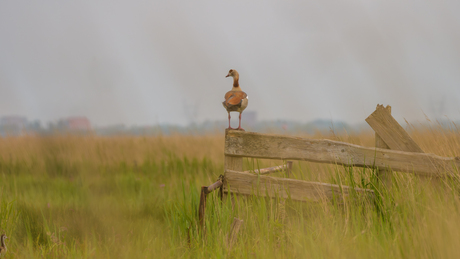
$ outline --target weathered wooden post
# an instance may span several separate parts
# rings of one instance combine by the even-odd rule
[[[237,157],[225,155],[224,160],[224,171],[228,170],[237,171],[243,171],[243,158],[241,157]],[[230,129],[226,129],[225,134],[225,140],[226,146],[228,141],[232,141],[232,139],[228,138],[228,134],[230,130],[231,131]],[[227,193],[223,193],[222,195],[222,199],[225,200],[226,200]]]
[[[205,218],[206,198],[207,194],[206,192],[207,188],[206,186],[202,186],[200,194],[200,201],[198,213],[199,213],[199,222],[201,230],[205,229],[204,228]]]
[[[387,149],[410,152],[425,153],[417,144],[391,115],[391,106],[387,105],[386,107],[378,104],[374,112],[366,118],[366,122],[370,125],[375,132],[375,144],[376,148]],[[387,167],[385,168],[380,167],[378,169],[378,176],[383,183],[388,187],[390,187],[392,177],[392,173],[391,169]]]
[[[385,184],[385,186],[389,187],[391,186],[392,178],[392,173],[391,169],[387,168],[378,168],[377,171],[377,175],[381,182]],[[390,148],[383,140],[377,132],[375,132],[375,147],[378,148],[386,149],[390,149]],[[376,109],[383,108],[390,114],[391,116],[391,106],[388,105],[384,108],[382,104],[381,106],[377,105]]]
[[[222,186],[223,182],[220,178],[218,181],[209,186],[202,186],[200,194],[200,198],[199,211],[198,209],[199,215],[199,221],[200,227],[203,231],[204,230],[205,224],[205,219],[206,201],[207,195],[218,188]]]
[[[286,164],[287,169],[286,170],[286,174],[287,178],[291,178],[290,177],[292,170],[293,161],[287,161]]]

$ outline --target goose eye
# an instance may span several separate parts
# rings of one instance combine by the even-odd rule
[[[233,72],[233,69],[232,69],[228,71],[230,72],[229,73]]]

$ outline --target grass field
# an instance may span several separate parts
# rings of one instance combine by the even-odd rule
[[[376,203],[357,196],[344,202],[302,203],[287,201],[281,207],[279,201],[253,197],[239,200],[232,209],[231,202],[220,203],[215,192],[208,197],[206,221],[206,235],[199,233],[197,210],[200,186],[213,183],[223,171],[223,136],[176,136],[137,137],[59,136],[42,137],[30,136],[0,138],[0,229],[7,234],[8,258],[218,258],[222,257],[247,258],[460,258],[460,185],[458,179],[431,181],[400,173],[395,174],[394,185],[388,190],[378,182],[372,170],[302,162],[294,162],[293,178],[372,188],[379,194]],[[428,126],[420,130],[412,130],[411,136],[427,152],[443,156],[460,156],[460,134],[456,128],[442,129],[436,126]],[[314,138],[326,138],[372,147],[374,140],[372,132],[356,135],[344,133],[308,136]],[[237,241],[230,249],[227,245],[226,238],[234,217],[245,220]],[[244,169],[279,165],[283,161],[260,161],[245,158]]]

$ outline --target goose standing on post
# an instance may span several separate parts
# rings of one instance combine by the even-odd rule
[[[231,119],[230,112],[234,111],[239,112],[239,126],[236,130],[245,130],[241,126],[241,115],[243,111],[248,105],[248,97],[246,93],[241,90],[239,83],[239,75],[237,71],[233,69],[230,69],[226,77],[233,77],[233,89],[225,94],[225,101],[222,103],[225,109],[227,110],[228,114],[229,125],[228,129],[234,129],[231,128],[230,119]]]

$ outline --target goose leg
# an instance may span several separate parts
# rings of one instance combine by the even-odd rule
[[[231,128],[230,119],[231,119],[230,112],[228,112],[229,128],[228,126],[228,129],[232,129],[234,128]]]
[[[243,127],[242,129],[241,126],[241,117],[242,113],[240,113],[239,116],[239,128],[238,126],[237,130],[241,130],[244,131]]]

